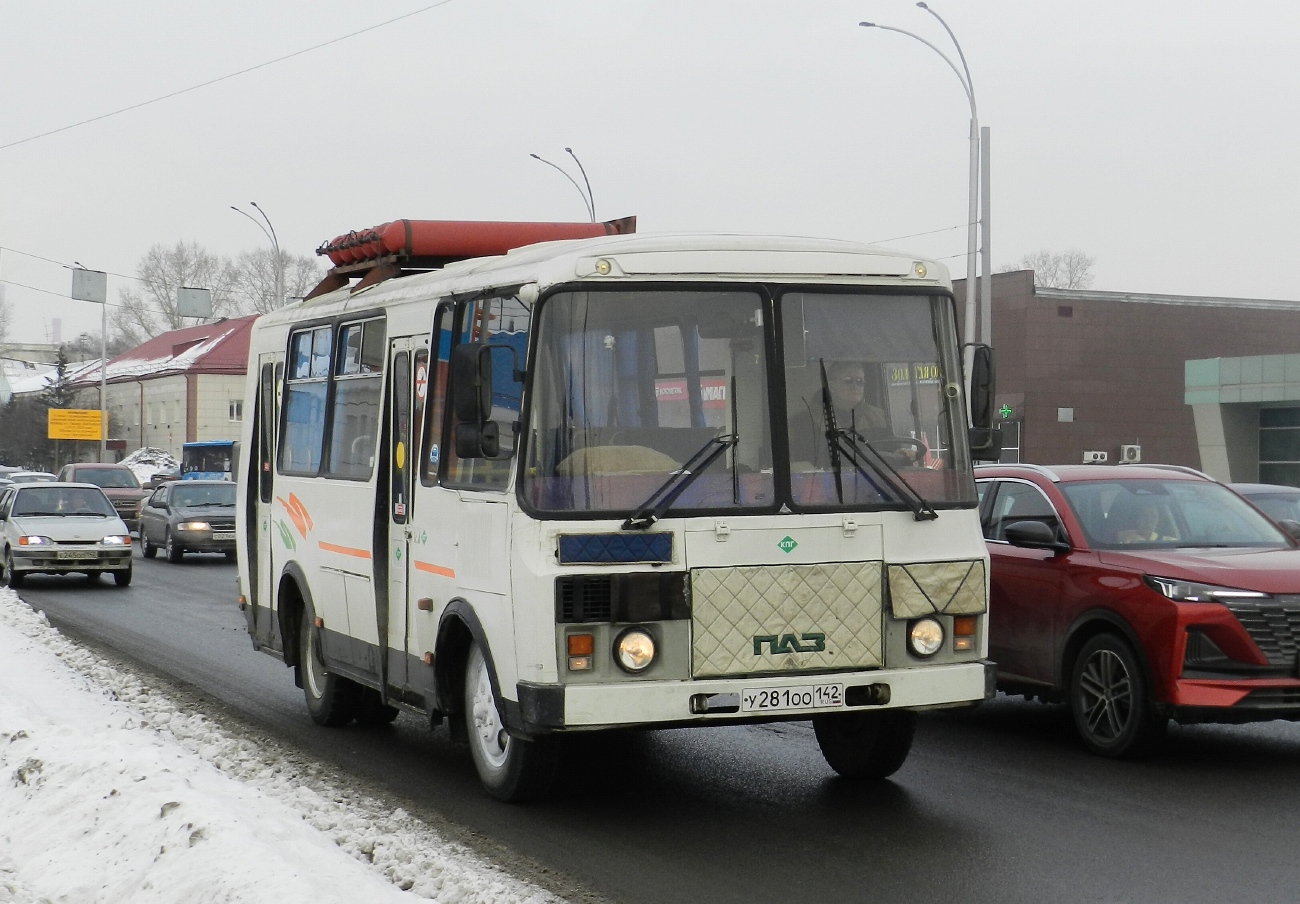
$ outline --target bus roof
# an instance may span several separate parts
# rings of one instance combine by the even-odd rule
[[[773,280],[785,282],[884,285],[951,288],[948,270],[941,262],[853,241],[790,236],[680,233],[616,235],[532,244],[497,256],[456,261],[440,269],[393,278],[354,292],[347,287],[283,308],[262,317],[264,323],[292,321],[354,298],[357,306],[396,302],[534,282],[542,289],[567,282],[606,283],[612,291],[634,282],[699,280],[742,281]]]

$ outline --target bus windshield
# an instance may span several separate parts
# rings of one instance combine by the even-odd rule
[[[528,504],[541,511],[630,511],[638,507],[715,437],[736,437],[674,500],[674,511],[771,506],[774,495],[763,302],[756,292],[676,289],[615,292],[564,292],[549,298],[541,309],[523,495]]]
[[[671,502],[671,515],[718,510],[796,508],[908,509],[916,506],[974,506],[975,490],[964,442],[951,442],[964,431],[960,369],[949,299],[942,296],[792,292],[777,297],[783,324],[778,343],[784,359],[785,407],[779,412],[769,399],[771,306],[758,291],[674,288],[558,293],[545,301],[538,315],[530,416],[521,486],[524,504],[542,513],[627,513],[639,509],[671,480],[684,478]],[[827,412],[838,412],[839,439],[833,452],[825,429]],[[777,484],[778,464],[789,467],[789,484]],[[698,474],[684,473],[693,456]],[[851,382],[854,400],[839,391]]]

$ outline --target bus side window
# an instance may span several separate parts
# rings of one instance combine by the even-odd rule
[[[328,387],[331,327],[323,326],[292,333],[290,339],[289,357],[290,365],[285,386],[284,423],[280,438],[280,472],[315,476],[320,469],[324,432],[326,395]]]
[[[428,373],[421,453],[421,483],[427,486],[437,484],[443,444],[443,421],[448,370],[452,340],[451,316],[452,308],[449,302],[439,305],[434,316],[431,343],[432,362]]]

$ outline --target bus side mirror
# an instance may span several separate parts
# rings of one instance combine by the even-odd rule
[[[500,452],[499,426],[489,419],[492,406],[492,387],[491,354],[488,346],[476,343],[468,343],[453,347],[451,355],[451,391],[453,408],[458,422],[455,428],[455,445],[457,457],[464,459],[495,458]]]
[[[973,349],[971,378],[970,382],[971,422],[968,438],[972,458],[977,461],[996,461],[1000,460],[1002,438],[1000,428],[994,427],[995,368],[992,348],[979,343]]]

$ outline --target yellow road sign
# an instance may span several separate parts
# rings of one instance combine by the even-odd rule
[[[48,438],[66,440],[90,440],[97,441],[101,439],[101,423],[102,419],[100,410],[48,409]]]

